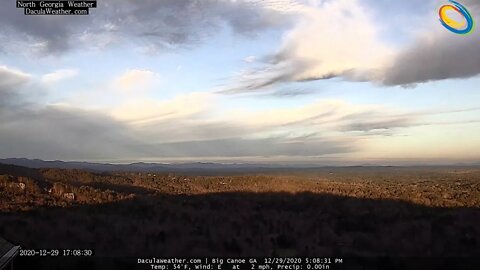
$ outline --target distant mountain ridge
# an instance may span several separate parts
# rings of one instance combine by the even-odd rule
[[[38,159],[16,158],[8,158],[6,159],[0,159],[0,163],[4,164],[13,165],[31,168],[46,168],[69,169],[77,169],[98,172],[116,171],[119,172],[131,171],[140,172],[190,172],[213,171],[224,171],[239,172],[247,170],[248,171],[261,171],[275,169],[305,168],[305,166],[301,166],[295,167],[283,165],[271,165],[267,164],[263,165],[255,164],[238,163],[226,164],[202,162],[169,164],[163,163],[149,163],[139,162],[127,164],[94,163],[88,162],[74,162],[76,161],[67,162],[58,160],[52,161],[46,161]]]
[[[85,170],[95,172],[168,172],[191,173],[234,173],[253,173],[290,170],[330,169],[337,168],[376,168],[403,167],[401,166],[386,166],[371,164],[364,164],[353,166],[326,166],[306,164],[302,165],[263,164],[237,163],[228,164],[207,162],[179,163],[174,163],[170,164],[164,163],[149,163],[139,162],[127,164],[94,163],[90,162],[62,161],[58,160],[52,161],[47,161],[38,159],[16,158],[7,158],[5,159],[0,159],[1,164],[13,165],[36,169],[41,168],[74,169]],[[459,167],[475,167],[480,166],[480,163],[473,163],[469,164],[463,163],[456,163],[448,166]],[[422,165],[428,167],[432,165]]]

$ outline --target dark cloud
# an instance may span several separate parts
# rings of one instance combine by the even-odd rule
[[[432,34],[426,38],[420,38],[416,43],[399,54],[394,61],[394,64],[385,71],[385,76],[382,83],[389,86],[400,85],[407,87],[415,87],[417,84],[432,81],[448,79],[467,78],[480,74],[480,41],[480,33],[474,30],[472,34],[465,36],[460,36],[449,32],[445,29],[443,31],[435,33],[432,28]],[[466,0],[461,3],[467,6],[474,19],[480,17],[480,2],[472,0]]]
[[[45,49],[51,52],[66,51],[71,45],[70,37],[73,33],[72,30],[77,29],[77,32],[81,30],[81,25],[88,25],[90,19],[83,16],[55,16],[25,16],[22,9],[17,9],[14,2],[10,2],[12,5],[0,5],[0,23],[3,27],[0,31],[0,36],[4,35],[8,39],[7,43],[11,43],[22,39],[25,43],[45,42]],[[18,50],[23,50],[26,48],[12,48]],[[5,47],[10,44],[1,44]]]
[[[280,89],[276,90],[266,95],[272,97],[287,98],[301,96],[310,95],[316,92],[318,92],[312,89],[299,89],[297,88],[291,89],[283,88],[285,89]]]
[[[297,59],[293,57],[290,59],[284,59],[285,56],[272,55],[261,60],[263,61],[264,67],[246,70],[239,76],[233,78],[233,83],[231,82],[217,93],[224,94],[237,94],[269,90],[273,87],[283,83],[306,81],[315,79],[308,79],[296,80],[295,78],[299,72],[310,68],[313,63],[314,62],[301,59]],[[329,76],[322,79],[328,79],[335,76]]]
[[[258,32],[273,26],[283,25],[287,19],[271,10],[263,8],[259,5],[253,5],[243,1],[206,0],[202,1],[190,0],[144,0],[140,1],[126,0],[103,0],[98,2],[98,7],[91,10],[90,16],[24,16],[22,9],[15,9],[14,4],[0,6],[0,22],[3,26],[0,35],[8,36],[11,41],[18,40],[44,44],[44,52],[49,53],[63,52],[81,46],[94,46],[99,42],[135,42],[147,46],[152,46],[159,49],[182,46],[188,46],[200,42],[223,26],[229,26],[235,33],[251,36]]]
[[[373,132],[381,130],[390,130],[394,128],[405,127],[416,125],[418,125],[412,122],[412,118],[397,118],[382,120],[365,120],[362,122],[354,122],[347,125],[344,128],[345,131],[352,131]]]
[[[345,132],[360,132],[366,135],[375,135],[390,136],[397,135],[394,130],[401,128],[406,128],[422,126],[441,126],[450,125],[475,124],[480,122],[479,119],[446,121],[425,121],[424,118],[448,114],[452,114],[479,111],[480,109],[476,107],[471,108],[446,110],[441,110],[423,111],[400,114],[381,114],[377,111],[369,111],[348,115],[342,118],[341,120],[347,123],[342,125],[341,130]]]
[[[438,37],[427,40],[423,40],[401,53],[395,60],[393,65],[386,72],[383,84],[391,86],[396,85],[414,86],[415,84],[438,80],[458,78],[468,78],[480,74],[480,41],[480,34],[473,34],[469,36],[459,36],[449,33],[445,33]]]

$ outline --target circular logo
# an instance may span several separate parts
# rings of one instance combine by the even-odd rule
[[[451,4],[444,5],[440,7],[439,12],[440,21],[444,27],[454,33],[464,35],[468,34],[472,32],[474,28],[474,22],[472,17],[468,10],[462,5],[457,2],[450,0]],[[459,14],[459,15],[465,19],[461,21],[454,20],[451,16],[452,12]]]

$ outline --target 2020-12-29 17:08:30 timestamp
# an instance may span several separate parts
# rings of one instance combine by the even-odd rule
[[[66,257],[89,257],[94,256],[94,250],[92,249],[21,249],[19,253],[19,256],[28,257],[37,257],[35,256],[44,257],[57,257],[61,256]]]

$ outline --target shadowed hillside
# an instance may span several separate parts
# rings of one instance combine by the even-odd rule
[[[480,257],[480,209],[474,195],[478,188],[478,174],[463,175],[461,182],[456,174],[452,183],[448,182],[449,173],[439,180],[423,179],[416,182],[408,178],[399,184],[387,179],[376,180],[367,178],[355,181],[345,176],[333,175],[331,179],[314,176],[274,176],[268,175],[224,177],[184,177],[173,174],[164,175],[131,173],[119,174],[96,174],[66,170],[38,170],[36,175],[22,176],[17,172],[4,177],[4,183],[28,182],[24,191],[15,186],[3,184],[0,220],[0,235],[25,248],[94,248],[97,256],[105,258],[188,256],[292,256],[389,257],[469,258]],[[40,187],[40,182],[47,186],[62,186],[65,192],[76,193],[76,200],[65,199],[61,194],[49,193]],[[421,196],[415,197],[415,191]]]

